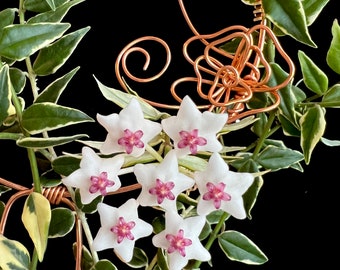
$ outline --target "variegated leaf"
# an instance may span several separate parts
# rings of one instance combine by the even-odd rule
[[[20,243],[20,242],[13,240],[7,238],[1,234],[0,235],[0,269],[5,270],[14,270],[12,269],[28,270],[30,266],[30,255],[25,246]]]
[[[47,245],[49,226],[51,219],[51,210],[49,201],[41,194],[36,192],[32,192],[27,198],[25,202],[24,208],[22,214],[22,221],[25,227],[28,232],[37,252],[40,263],[43,259],[44,255]]]
[[[94,120],[86,114],[79,110],[68,107],[62,106],[49,102],[40,103],[34,104],[29,107],[23,112],[22,119],[22,126],[32,135],[40,133],[44,131],[54,130],[63,127],[75,124],[86,122],[93,122]]]

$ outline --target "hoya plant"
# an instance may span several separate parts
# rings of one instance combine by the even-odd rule
[[[19,0],[0,5],[0,142],[4,147],[0,170],[0,270],[37,269],[47,259],[46,253],[55,237],[66,242],[61,249],[68,249],[74,258],[69,268],[88,270],[142,268],[150,270],[165,269],[175,270],[217,268],[227,260],[250,266],[266,264],[270,259],[246,232],[228,226],[229,222],[241,223],[252,218],[252,212],[267,176],[281,170],[295,170],[303,174],[305,165],[309,165],[317,145],[338,146],[340,141],[324,137],[327,125],[326,111],[340,106],[340,84],[330,84],[329,78],[340,75],[340,26],[335,18],[329,32],[331,41],[324,57],[332,74],[325,73],[305,50],[298,50],[295,63],[281,44],[280,39],[288,37],[293,44],[318,49],[311,36],[309,30],[330,0],[233,0],[254,8],[254,26],[231,26],[210,34],[200,34],[191,22],[185,7],[185,1],[179,0],[178,4],[193,34],[184,45],[183,51],[196,76],[179,79],[170,88],[177,105],[158,102],[156,93],[153,100],[147,99],[128,84],[118,68],[129,52],[138,51],[148,58],[146,50],[128,45],[117,58],[117,75],[120,85],[106,85],[94,73],[92,78],[102,99],[113,105],[111,113],[104,113],[99,105],[95,115],[66,104],[61,98],[79,72],[80,66],[68,68],[69,59],[91,29],[91,25],[76,29],[73,24],[65,21],[71,9],[75,9],[86,0]],[[25,233],[22,239],[8,223],[16,205],[19,205],[20,224]],[[7,167],[19,172],[27,162],[30,173],[24,180],[3,173]],[[90,136],[82,126],[90,123],[106,135],[101,140]],[[198,58],[191,56],[189,48],[195,41],[205,46]],[[181,94],[177,89],[178,84],[189,82],[191,94]],[[20,162],[15,162],[7,157],[7,151],[20,153]],[[236,134],[252,139],[236,142],[228,139]],[[61,259],[56,252],[50,265],[57,266]],[[146,37],[161,44],[167,49],[167,43],[156,37]],[[226,256],[216,258],[214,250],[219,251]],[[285,139],[299,142],[292,147]],[[281,139],[276,136],[279,131],[284,135]]]

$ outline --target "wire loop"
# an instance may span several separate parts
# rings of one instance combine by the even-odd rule
[[[295,72],[295,67],[290,57],[286,54],[272,30],[267,26],[262,1],[253,2],[254,10],[254,21],[259,23],[250,28],[239,25],[230,26],[210,34],[200,34],[191,22],[182,0],[179,0],[180,8],[187,23],[194,35],[183,44],[183,53],[185,58],[193,67],[196,77],[188,77],[180,78],[173,82],[170,88],[170,92],[178,104],[183,100],[177,89],[180,83],[195,83],[198,96],[203,100],[203,104],[197,104],[198,109],[229,113],[228,123],[231,123],[243,117],[275,109],[280,103],[280,97],[277,91],[287,86],[291,81]],[[122,59],[124,60],[122,64],[124,71],[129,78],[138,82],[148,82],[158,78],[164,73],[170,62],[170,50],[163,40],[150,36],[135,40],[123,49],[116,61],[116,75],[124,90],[128,89],[122,80],[119,70],[119,66]],[[147,64],[150,60],[149,55],[141,48],[131,50],[131,46],[146,39],[151,39],[161,43],[167,50],[167,61],[161,72],[152,78],[144,79],[138,79],[128,72],[125,61],[125,56],[131,51],[139,51],[147,55]],[[270,85],[269,80],[272,74],[272,68],[264,53],[264,45],[272,44],[288,68],[288,76],[284,81],[276,85]],[[264,93],[268,94],[270,102],[261,108],[252,108],[248,105],[255,93]],[[188,46],[199,40],[204,46],[202,54],[194,58],[189,55]],[[164,104],[144,99],[149,103],[157,107],[178,109],[179,105]],[[232,50],[233,45],[236,49]]]

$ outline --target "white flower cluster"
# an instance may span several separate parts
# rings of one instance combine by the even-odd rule
[[[124,204],[117,208],[100,202],[97,209],[100,216],[101,226],[92,244],[93,249],[97,251],[113,248],[118,257],[125,262],[129,262],[132,258],[136,239],[151,235],[154,227],[139,218],[137,210],[139,206],[146,207],[156,207],[165,212],[165,229],[152,237],[152,242],[155,247],[161,248],[167,253],[170,270],[180,270],[192,259],[203,261],[211,260],[210,252],[202,245],[199,236],[206,221],[206,215],[216,210],[220,209],[239,219],[247,218],[242,196],[254,181],[253,175],[249,173],[243,173],[230,171],[228,166],[219,153],[223,147],[216,135],[225,125],[228,118],[228,114],[220,114],[207,111],[201,113],[188,95],[183,100],[176,116],[171,116],[158,122],[145,119],[140,104],[136,98],[132,98],[130,102],[119,114],[115,113],[107,116],[97,114],[97,120],[108,132],[107,136],[100,148],[101,154],[110,155],[114,157],[102,158],[91,148],[87,146],[83,147],[80,168],[63,179],[63,183],[67,186],[79,189],[82,203],[87,204],[100,195],[104,196],[108,193],[118,190],[121,186],[119,177],[125,156],[139,157],[150,150],[149,142],[162,132],[169,136],[172,148],[162,157],[158,157],[159,162],[143,164],[138,162],[132,170],[141,188],[140,195],[136,198],[129,198]],[[179,195],[196,187],[199,193],[197,200],[197,215],[189,217],[180,216],[176,207],[176,200]],[[195,155],[201,151],[212,153],[203,171],[195,171],[181,170],[178,159],[187,155]]]

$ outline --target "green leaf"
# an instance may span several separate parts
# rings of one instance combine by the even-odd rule
[[[88,137],[88,135],[84,134],[77,134],[79,135],[69,136],[51,137],[47,138],[27,137],[22,138],[18,140],[17,141],[17,145],[22,147],[38,149],[42,149],[46,148],[65,144],[79,139],[84,137]]]
[[[204,227],[203,227],[201,232],[199,236],[200,241],[201,241],[208,238],[212,232],[212,230],[211,225],[207,222],[205,222]],[[186,210],[184,209],[183,209],[184,211]]]
[[[47,46],[55,40],[61,37],[66,30],[70,27],[70,23],[38,23],[34,24],[30,24],[12,25],[3,28],[3,33],[0,37],[0,55],[15,60],[22,60],[28,57],[36,52],[42,48]]]
[[[299,50],[298,53],[298,57],[300,64],[304,82],[308,89],[319,95],[321,95],[327,91],[328,87],[328,78],[326,74],[314,63],[312,59],[307,56],[303,51]]]
[[[126,264],[128,265],[132,268],[140,268],[148,265],[148,258],[145,252],[141,249],[137,247],[134,247],[132,260]]]
[[[251,265],[260,265],[268,261],[268,259],[264,253],[248,238],[244,235],[236,231],[231,230],[224,232],[218,236],[218,242],[222,250],[230,260],[240,262]]]
[[[15,141],[23,136],[22,134],[18,133],[4,132],[0,132],[0,140],[15,140]]]
[[[49,75],[55,73],[69,58],[85,34],[89,31],[90,27],[86,27],[68,34],[64,36],[54,43],[40,50],[36,59],[33,65],[34,72],[38,75],[43,76]]]
[[[61,94],[65,89],[68,84],[80,67],[76,67],[68,73],[63,76],[62,77],[57,79],[45,88],[38,96],[35,100],[34,102],[36,103],[47,102],[57,103]]]
[[[340,29],[337,18],[333,21],[332,30],[331,28],[332,34],[332,39],[331,44],[326,56],[326,60],[329,67],[335,72],[339,74],[340,74],[340,62],[338,56],[339,58],[340,52]]]
[[[164,230],[165,228],[165,219],[164,215],[158,215],[160,216],[156,216],[152,221],[152,225],[154,229],[154,231],[156,234]]]
[[[6,186],[2,185],[0,185],[0,197],[1,195],[2,194],[11,190],[12,190],[12,189]]]
[[[86,0],[72,0],[74,1],[69,1],[61,5],[54,10],[50,10],[46,12],[42,13],[30,18],[27,22],[28,23],[50,22],[58,22],[62,21],[62,20],[67,13],[71,7],[75,5],[85,1]]]
[[[296,125],[297,124],[291,122],[285,115],[279,114],[278,117],[278,119],[281,124],[283,131],[283,133],[287,136],[300,136],[300,132],[301,133],[299,129],[300,127]]]
[[[257,162],[265,168],[274,171],[281,169],[290,167],[293,164],[300,161],[304,158],[303,154],[295,150],[294,150],[287,148],[276,147],[271,145],[269,145],[259,154],[256,160]]]
[[[82,204],[81,199],[80,192],[79,194],[79,189],[76,189],[75,194],[75,202],[78,208],[79,209],[84,213],[91,214],[97,211],[97,207],[98,203],[102,202],[104,197],[105,196],[100,195],[95,198],[91,203],[87,204]]]
[[[17,68],[15,68],[11,67],[9,70],[9,74],[11,82],[15,92],[18,94],[20,94],[23,90],[26,84],[26,77],[24,72]]]
[[[27,10],[40,13],[55,9],[57,7],[65,3],[71,1],[69,0],[26,0],[24,2],[24,8]],[[53,4],[51,3],[52,1],[53,3]]]
[[[298,41],[303,43],[312,47],[317,47],[311,38],[308,30],[306,16],[302,4],[302,0],[262,0],[262,4],[267,18],[277,27],[284,33],[292,37]]]
[[[292,124],[296,125],[297,119],[297,112],[295,108],[295,105],[300,98],[294,86],[290,82],[286,87],[279,89],[278,93],[280,97],[280,103],[278,107],[280,114],[284,115]],[[274,87],[272,86],[278,85],[285,81],[288,75],[278,64],[272,62],[271,66],[272,70],[272,75],[268,81],[268,85]]]
[[[323,107],[334,108],[339,108],[340,106],[340,84],[336,84],[329,88],[323,97],[321,102],[318,103],[319,105]]]
[[[264,182],[262,177],[255,177],[253,184],[249,187],[247,191],[242,195],[244,203],[244,207],[246,211],[247,215],[247,216],[250,220],[252,218],[251,211],[253,208],[256,202],[257,197],[263,185],[263,181]]]
[[[332,140],[322,137],[320,140],[321,142],[328,146],[332,146],[330,147],[336,146],[340,146],[340,140]]]
[[[0,12],[0,36],[2,33],[2,29],[6,26],[13,24],[15,18],[15,14],[17,10],[17,9],[12,8],[8,8],[1,11]]]
[[[22,221],[32,240],[36,249],[39,261],[42,262],[47,245],[48,234],[51,217],[51,210],[49,201],[41,194],[36,192],[32,192],[27,198],[25,202],[24,208],[22,214]]]
[[[267,122],[268,118],[266,113],[258,113],[256,116],[258,120],[255,122],[251,128],[251,131],[255,133],[258,137],[261,137],[264,131],[265,126]]]
[[[316,0],[318,1],[312,0],[303,0],[302,2],[303,6],[306,16],[307,24],[308,26],[312,24],[317,18],[320,14],[322,10],[326,5],[329,1],[330,0]]]
[[[29,107],[23,111],[22,120],[22,124],[23,128],[27,130],[31,135],[40,133],[44,131],[54,130],[63,127],[75,124],[86,122],[93,122],[94,120],[90,117],[84,113],[79,110],[67,107],[62,106],[48,102],[34,104]]]
[[[80,269],[83,270],[93,270],[94,260],[89,250],[83,245],[82,248],[82,255]],[[73,251],[74,255],[76,255],[77,247],[77,243],[75,242],[72,246]]]
[[[157,253],[157,266],[158,266],[157,270],[169,270],[168,264],[167,262],[167,258],[162,249],[160,248],[158,248]]]
[[[187,155],[187,156],[179,158],[178,161],[178,163],[179,165],[184,167],[193,171],[202,171],[206,169],[208,163],[207,160],[204,159],[197,156],[191,156]]]
[[[54,208],[51,212],[51,220],[49,228],[49,232],[48,237],[51,238],[62,237],[66,235],[73,229],[75,222],[75,216],[74,212],[67,208],[61,207],[57,207],[59,208]]]
[[[221,221],[222,215],[223,217],[226,213],[225,211],[221,210],[216,210],[210,213],[206,216],[207,222],[210,224],[216,224]],[[229,214],[227,214],[225,219],[223,220],[225,221],[231,217]]]
[[[15,109],[11,102],[11,98],[12,96],[10,79],[9,74],[9,69],[8,65],[4,65],[0,70],[0,126],[6,118],[11,115],[15,113]]]
[[[254,115],[250,116],[240,119],[241,120],[224,126],[222,129],[219,133],[220,134],[226,134],[232,131],[240,130],[248,126],[250,126],[255,122],[258,120],[253,116]]]
[[[303,151],[306,164],[309,164],[313,151],[315,147],[323,135],[325,131],[326,126],[325,113],[324,109],[320,105],[316,105],[313,107],[309,107],[304,115],[300,118],[301,130],[301,135],[300,144]]]
[[[77,157],[65,156],[60,156],[58,157],[52,161],[52,167],[55,172],[61,175],[66,176],[67,176],[77,169],[79,168],[80,160],[81,162],[81,158],[80,155],[77,159]]]
[[[95,264],[94,268],[92,268],[90,269],[97,270],[118,270],[114,264],[108,260],[106,259],[104,259],[99,261]]]
[[[30,269],[30,255],[26,248],[20,242],[13,240],[11,240],[0,234],[0,269],[5,270],[11,270],[15,269],[22,270],[26,270]]]
[[[5,203],[1,201],[0,202],[0,219],[1,221],[2,217],[5,207]]]
[[[99,88],[103,95],[106,99],[113,102],[117,105],[122,108],[125,108],[129,103],[132,98],[137,98],[141,105],[142,110],[146,119],[157,120],[165,116],[167,114],[162,113],[157,110],[152,106],[139,98],[128,93],[108,87],[104,85],[98,80],[95,78]]]

